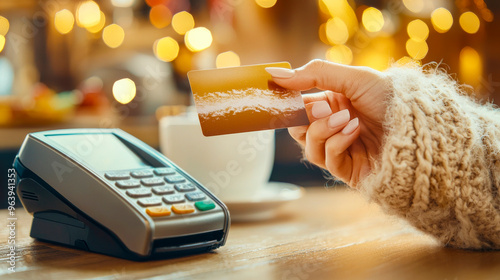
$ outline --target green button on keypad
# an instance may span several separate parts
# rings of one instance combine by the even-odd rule
[[[210,210],[215,208],[215,204],[211,201],[207,200],[203,201],[201,201],[195,202],[195,206],[198,210],[203,211],[205,211]]]

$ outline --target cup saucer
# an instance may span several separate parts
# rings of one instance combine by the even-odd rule
[[[236,222],[243,221],[254,221],[268,219],[273,217],[278,207],[288,202],[299,199],[304,193],[304,189],[293,184],[281,182],[269,182],[261,188],[257,194],[250,199],[244,200],[240,200],[224,201],[229,210],[231,216],[231,220]]]

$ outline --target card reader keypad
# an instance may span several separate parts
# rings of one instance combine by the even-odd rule
[[[182,184],[175,184],[175,189],[179,192],[187,192],[194,191],[196,189],[194,185],[190,183],[184,183]]]
[[[154,178],[142,179],[141,181],[142,185],[147,186],[158,186],[165,185],[165,181],[161,178],[156,177]]]
[[[141,186],[141,185],[140,181],[136,180],[128,180],[126,181],[120,181],[116,182],[116,186],[117,186],[122,189],[137,188]]]
[[[138,205],[144,208],[147,214],[152,217],[162,217],[176,215],[184,215],[192,213],[207,211],[215,208],[215,204],[206,194],[201,191],[192,183],[179,173],[172,167],[161,167],[163,168],[148,169],[128,172],[124,171],[105,172],[105,177],[111,181],[114,181],[115,186],[123,190],[128,197],[136,200]]]

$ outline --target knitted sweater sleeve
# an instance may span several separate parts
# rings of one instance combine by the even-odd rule
[[[388,110],[385,120],[385,134],[380,156],[371,173],[360,184],[361,190],[367,194],[371,200],[380,204],[385,211],[403,218],[418,229],[436,237],[445,245],[459,248],[478,249],[494,248],[500,250],[500,111],[492,106],[483,106],[478,104],[464,94],[454,81],[438,70],[424,72],[418,68],[405,68],[395,67],[386,72],[392,81],[393,90],[388,102]]]

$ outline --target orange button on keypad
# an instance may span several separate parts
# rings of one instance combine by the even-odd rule
[[[181,204],[174,204],[172,207],[172,211],[177,214],[184,214],[193,213],[195,210],[194,206],[190,204],[183,203]]]
[[[169,216],[171,213],[170,209],[167,207],[163,207],[150,207],[146,209],[146,213],[150,216],[152,217],[156,217]]]

